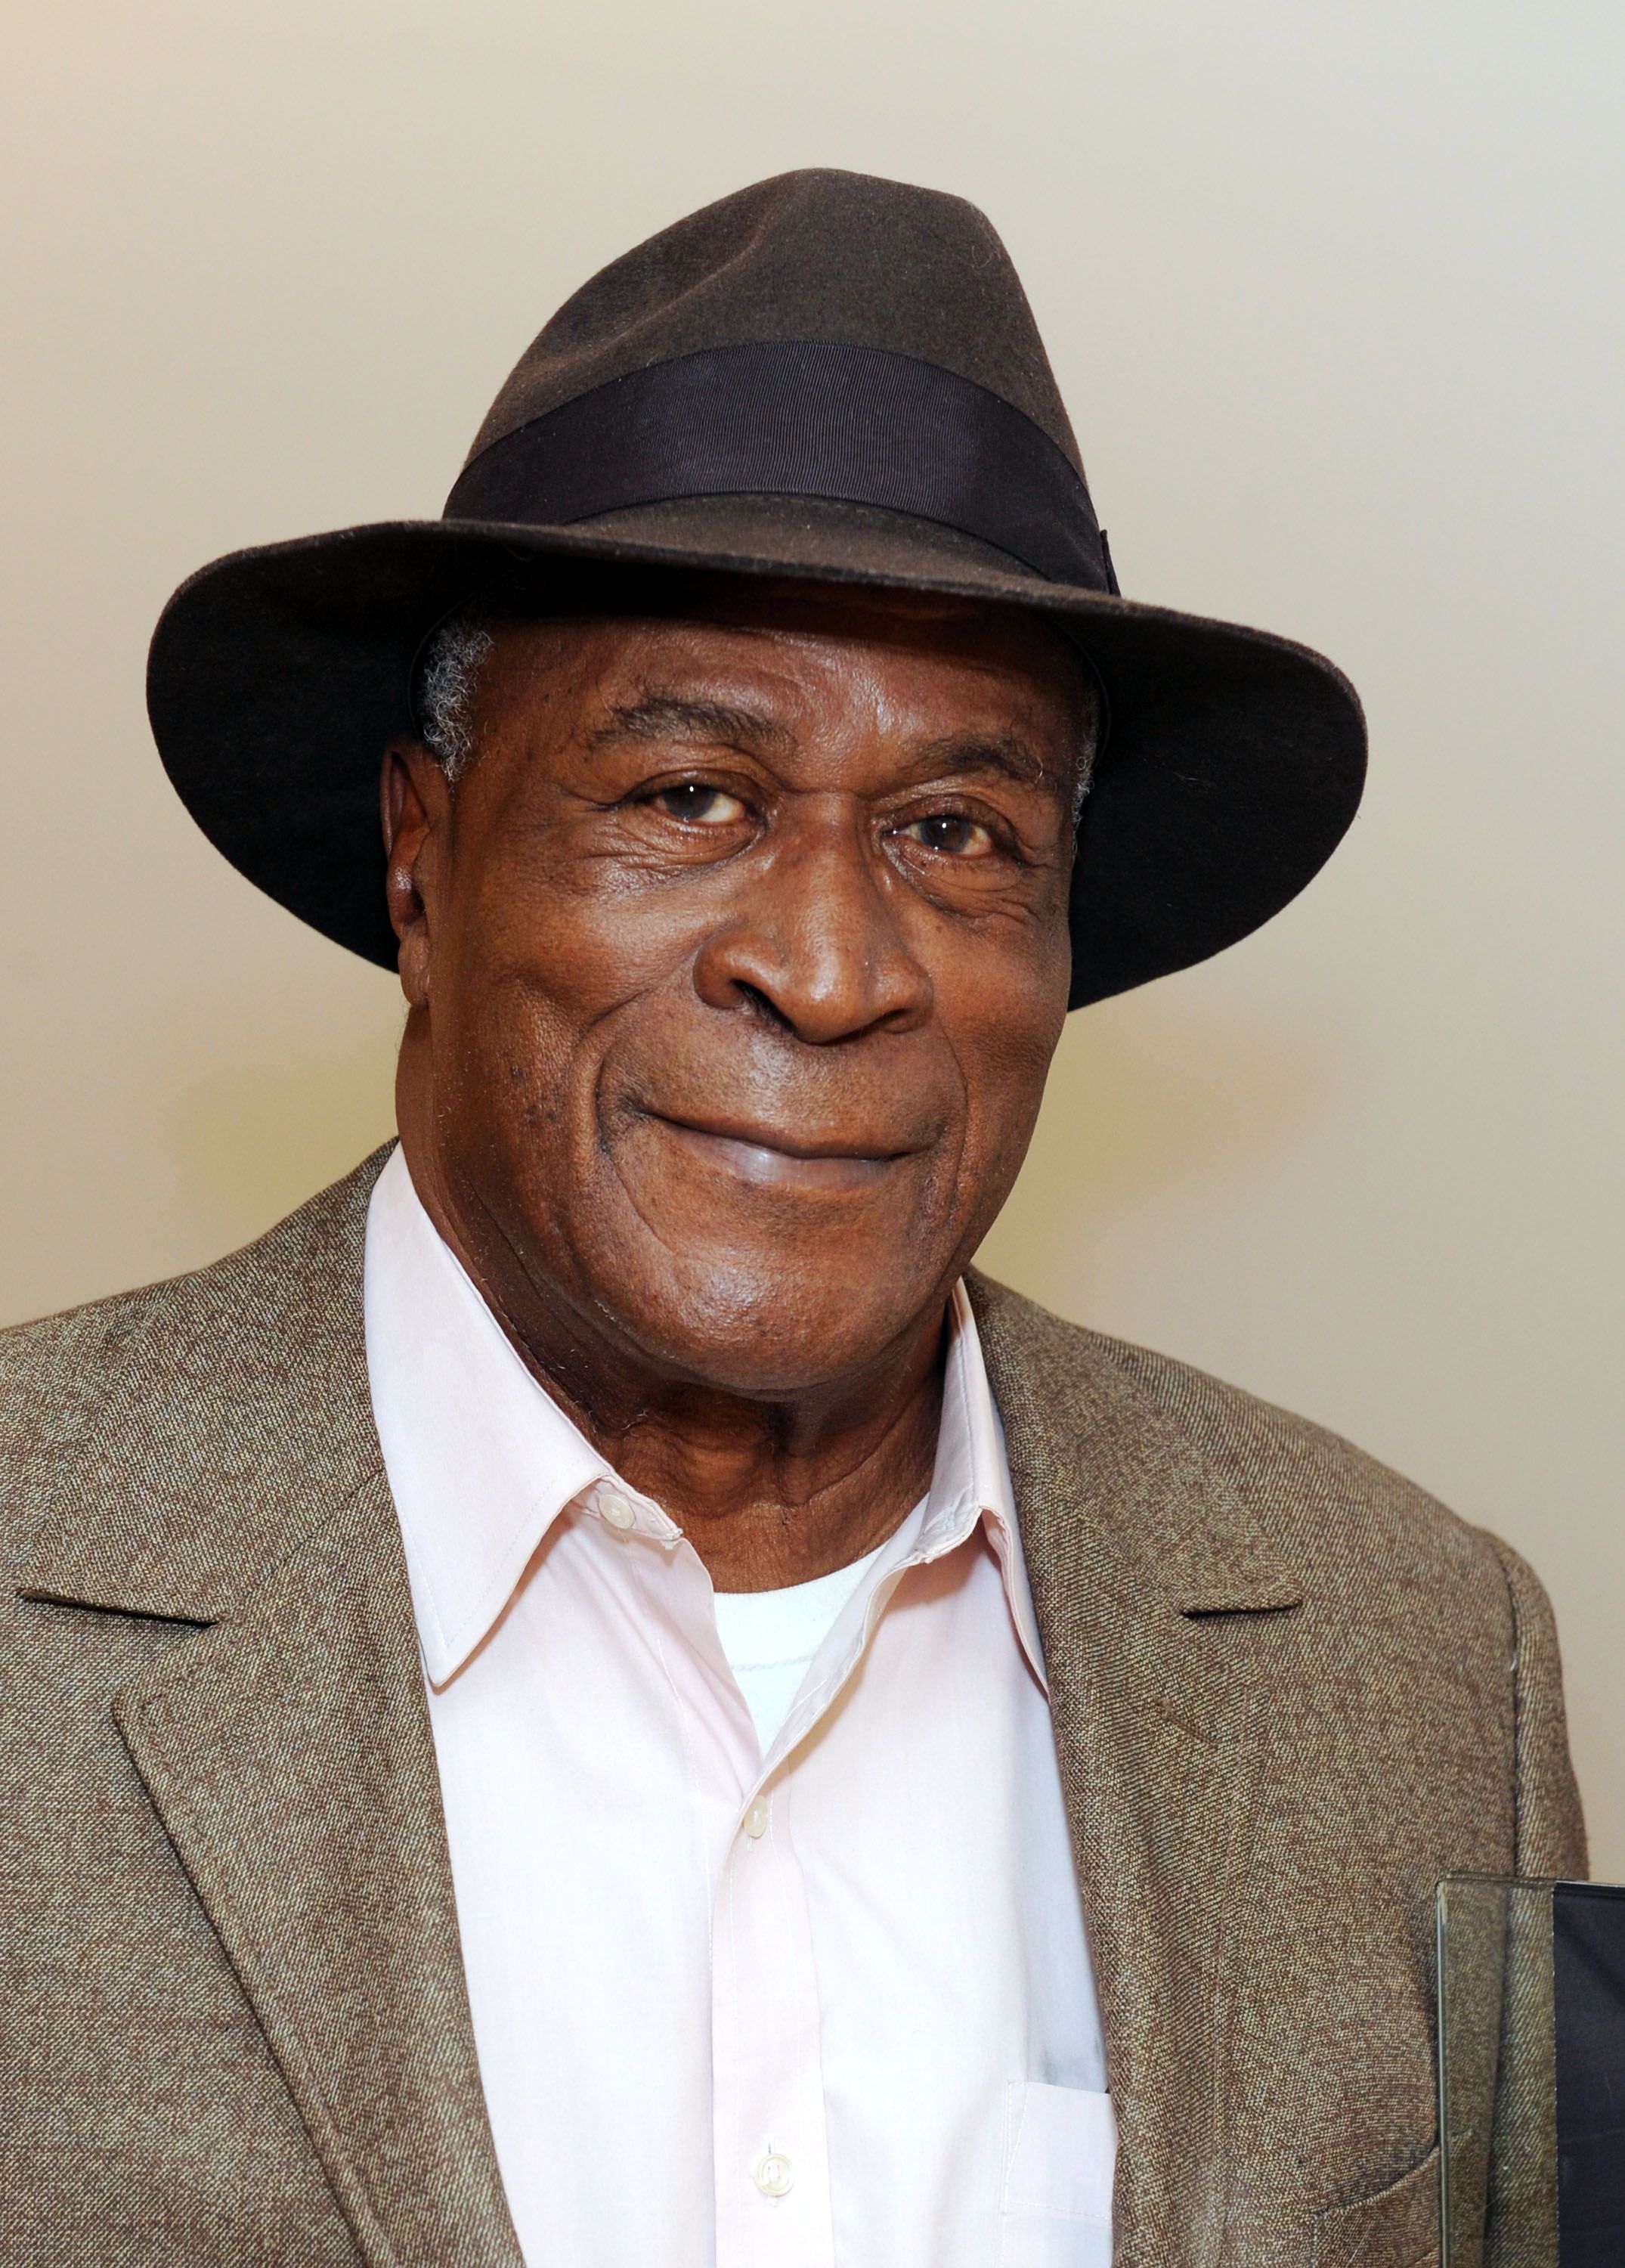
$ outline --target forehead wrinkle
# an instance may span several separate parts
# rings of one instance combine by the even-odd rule
[[[654,742],[669,740],[718,742],[747,749],[784,748],[796,737],[786,725],[767,713],[734,703],[713,701],[653,688],[629,701],[608,703],[608,718],[587,736],[587,745],[593,749],[623,741]]]

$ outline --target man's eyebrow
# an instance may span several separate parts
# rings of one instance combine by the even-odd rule
[[[782,747],[793,738],[789,728],[765,713],[730,704],[655,691],[629,703],[610,703],[607,718],[589,735],[588,745],[593,748],[627,740],[653,742],[671,740],[728,745],[745,749]]]
[[[946,735],[925,743],[916,750],[910,767],[923,778],[946,773],[989,773],[1024,786],[1043,785],[1052,778],[1052,769],[1029,742],[1017,735],[977,733]]]

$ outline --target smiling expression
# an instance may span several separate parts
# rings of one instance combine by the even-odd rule
[[[398,755],[413,786],[392,854],[391,894],[412,1017],[403,1068],[445,1200],[514,1327],[603,1342],[658,1373],[767,1395],[859,1376],[934,1314],[1004,1201],[1024,1155],[1067,1004],[1073,794],[1092,718],[1085,671],[1054,631],[1027,617],[944,601],[732,582],[689,586],[665,613],[500,625],[474,700],[475,761],[452,790],[415,744]]]

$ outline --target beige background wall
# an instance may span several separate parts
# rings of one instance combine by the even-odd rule
[[[1374,734],[1368,806],[1335,868],[1276,926],[1218,963],[1077,1020],[1062,1051],[1032,1162],[986,1258],[1060,1310],[1170,1349],[1347,1431],[1527,1551],[1557,1598],[1599,1870],[1625,1878],[1619,1202],[1624,1066],[1617,1032],[1625,762],[1619,725],[1623,15],[1613,0],[7,0],[0,22],[4,835],[0,860],[0,1321],[196,1263],[266,1225],[386,1133],[398,1009],[391,982],[304,933],[218,864],[172,799],[149,745],[141,699],[144,639],[172,585],[223,549],[349,520],[437,511],[485,402],[542,316],[603,260],[710,196],[794,164],[838,163],[963,190],[991,211],[1029,281],[1129,591],[1269,624],[1324,646],[1363,688]]]

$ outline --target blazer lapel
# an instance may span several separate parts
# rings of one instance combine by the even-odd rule
[[[1225,1481],[1093,1337],[974,1278],[971,1288],[991,1383],[1002,1413],[1030,1580],[1046,1653],[1055,1734],[1094,1970],[1121,2141],[1115,2205],[1117,2259],[1141,2268],[1195,2268],[1223,2258],[1229,2210],[1224,2139],[1226,2056],[1224,1935],[1257,1771],[1256,1728],[1282,1617],[1300,1598]]]
[[[136,1768],[266,2034],[366,2261],[438,2268],[519,2261],[491,2145],[469,2019],[435,1764],[406,1574],[382,1472],[266,1585],[244,1615],[164,1657],[156,1673],[120,1696],[114,1712]]]
[[[264,2032],[366,2263],[383,2268],[520,2268],[479,2082],[434,1756],[404,1557],[371,1419],[361,1327],[361,1269],[366,1202],[381,1157],[244,1255],[177,1287],[129,1345],[19,1586],[28,1595],[211,1625],[173,1646],[114,1704],[120,1734]],[[167,1452],[152,1455],[155,1420]]]

